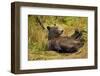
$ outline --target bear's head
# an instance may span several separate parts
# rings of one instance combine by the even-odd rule
[[[64,31],[56,26],[52,26],[54,27],[47,26],[48,32],[48,39],[50,40],[51,39],[60,37],[60,36],[63,32]]]

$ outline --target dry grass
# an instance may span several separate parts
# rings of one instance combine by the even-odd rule
[[[51,26],[55,23],[56,23],[58,27],[62,27],[64,30],[64,34],[62,35],[69,35],[69,36],[73,33],[76,28],[80,29],[81,30],[85,30],[87,32],[87,21],[87,17],[56,17],[56,21],[55,18],[55,16],[35,16],[29,15],[28,18],[28,60],[43,60],[58,59],[70,59],[83,58],[87,58],[88,53],[87,50],[87,33],[86,34],[85,32],[83,36],[86,42],[85,43],[83,47],[81,48],[80,49],[78,52],[74,53],[58,53],[54,51],[50,50],[49,51],[47,47],[48,45],[47,34],[47,30],[43,30],[36,20],[36,17],[38,17],[42,20],[42,24],[43,22],[45,29],[47,26]]]

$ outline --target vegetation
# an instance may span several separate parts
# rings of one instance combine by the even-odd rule
[[[87,58],[87,32],[88,18],[86,17],[66,16],[43,16],[29,15],[28,18],[28,60],[41,60],[56,59],[68,59],[71,58],[69,59],[73,58],[71,59],[75,58],[73,59],[78,58]],[[48,50],[48,35],[46,27],[49,26],[54,26],[55,23],[58,27],[63,28],[64,32],[63,36],[64,35],[65,35],[69,36],[74,33],[75,29],[77,29],[85,31],[83,34],[84,40],[85,38],[85,43],[84,45],[78,52],[70,54],[68,53],[56,53],[58,52]],[[42,27],[43,26],[45,27]]]

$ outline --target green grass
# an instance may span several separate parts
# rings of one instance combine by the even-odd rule
[[[87,26],[88,18],[86,17],[80,17],[68,16],[64,17],[56,16],[39,16],[29,15],[28,18],[28,60],[43,60],[58,59],[70,59],[83,58],[87,58],[87,54],[88,56],[87,52]],[[52,26],[53,24],[57,24],[58,27],[62,27],[64,30],[63,36],[64,35],[70,36],[74,31],[74,30],[78,28],[78,29],[86,31],[86,33],[83,34],[84,40],[85,38],[85,43],[83,47],[81,48],[80,49],[78,52],[70,54],[68,53],[58,53],[54,51],[50,50],[48,50],[48,44],[47,31],[46,27],[48,26]],[[43,30],[36,18],[38,17],[44,26],[45,28],[45,30]]]

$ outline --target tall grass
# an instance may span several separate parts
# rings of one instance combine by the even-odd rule
[[[41,60],[56,59],[72,58],[86,58],[87,56],[87,33],[88,18],[86,17],[82,17],[66,16],[67,17],[63,16],[65,17],[61,16],[43,16],[29,15],[28,18],[28,59],[31,60]],[[49,26],[53,26],[55,23],[58,27],[62,27],[64,30],[64,34],[62,35],[66,35],[70,36],[73,33],[75,29],[83,30],[87,32],[84,33],[83,32],[83,37],[85,40],[86,41],[84,46],[76,53],[72,54],[66,54],[68,53],[62,54],[61,54],[51,50],[50,52],[48,49],[48,40],[47,35],[48,35],[46,27]],[[45,30],[43,30],[43,29],[40,25],[38,21],[36,19],[37,16],[41,21],[43,25],[45,28]]]

